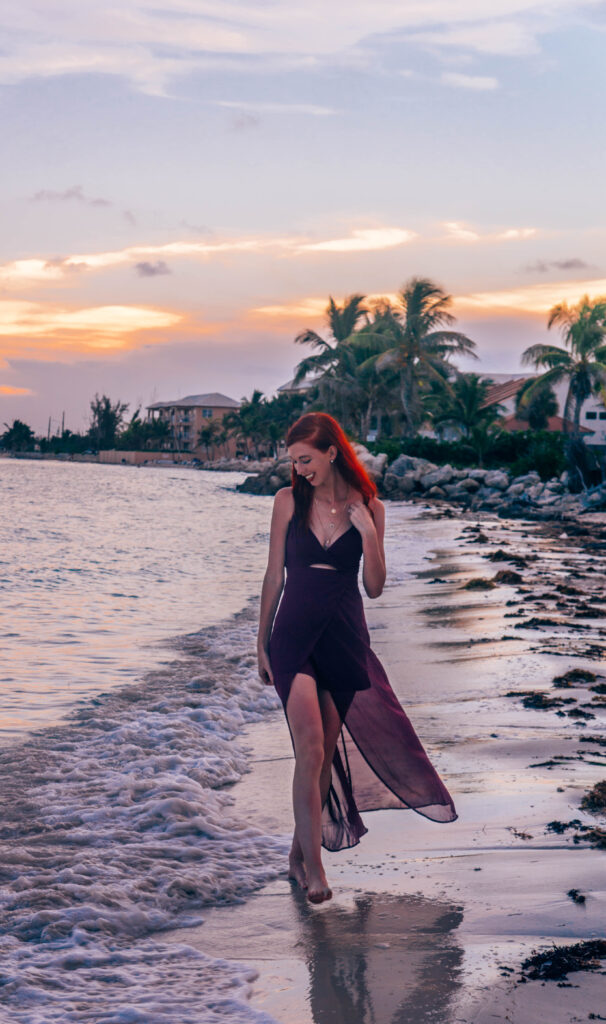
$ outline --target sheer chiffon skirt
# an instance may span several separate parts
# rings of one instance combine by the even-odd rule
[[[359,812],[391,808],[410,808],[436,822],[451,822],[458,817],[451,797],[430,761],[407,716],[393,692],[383,666],[371,648],[356,573],[310,567],[289,569],[287,579],[270,640],[269,653],[276,687],[288,721],[287,706],[292,680],[301,671],[314,677],[319,687],[329,691],[337,708],[342,725],[334,755],[330,790],[323,810],[322,846],[333,851],[355,846],[367,831]]]

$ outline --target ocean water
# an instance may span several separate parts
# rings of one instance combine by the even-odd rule
[[[158,469],[0,459],[0,744],[23,735],[24,731],[59,720],[76,702],[141,677],[144,668],[157,665],[160,644],[169,636],[225,621],[258,593],[265,566],[271,499],[246,496],[234,490],[242,474],[201,472],[180,468]]]
[[[19,1024],[190,1024],[270,1022],[245,1001],[253,975],[249,968],[207,956],[187,944],[187,926],[200,923],[208,906],[240,900],[282,872],[290,835],[268,835],[235,814],[230,788],[249,768],[249,754],[242,741],[242,727],[271,715],[283,717],[274,690],[258,680],[255,654],[259,591],[266,563],[271,499],[236,493],[239,474],[0,459],[0,581],[1,596],[0,739],[0,1023]],[[390,579],[402,581],[421,568],[426,551],[410,523],[417,513],[405,505],[388,509]],[[162,932],[182,927],[183,943],[162,942]]]
[[[255,652],[258,595],[265,564],[271,499],[251,499],[234,491],[240,476],[179,469],[146,469],[0,460],[1,521],[0,538],[2,624],[0,788],[0,1020],[17,1024],[134,1024],[268,1021],[245,1004],[251,971],[205,956],[189,946],[161,942],[162,931],[200,922],[206,906],[239,899],[281,871],[288,837],[269,836],[233,815],[230,787],[249,767],[240,735],[244,725],[277,711],[277,697],[257,679]]]

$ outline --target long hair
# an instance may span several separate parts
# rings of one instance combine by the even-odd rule
[[[366,506],[377,493],[376,486],[357,457],[351,444],[339,423],[331,415],[321,412],[310,412],[304,414],[291,425],[286,436],[286,446],[289,447],[297,442],[306,442],[318,450],[326,452],[331,445],[336,447],[335,467],[346,482],[360,492]],[[308,525],[313,494],[313,486],[292,468],[292,484],[296,515],[304,525]]]

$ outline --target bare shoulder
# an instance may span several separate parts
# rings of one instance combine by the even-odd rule
[[[274,496],[274,503],[273,507],[275,516],[281,521],[287,522],[292,516],[294,512],[294,501],[293,490],[291,486],[287,486],[279,489]]]
[[[375,517],[378,515],[384,517],[385,513],[385,507],[382,501],[378,497],[374,497],[369,500],[368,507],[372,512]]]

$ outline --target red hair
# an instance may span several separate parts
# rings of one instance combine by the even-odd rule
[[[298,442],[305,442],[325,453],[331,445],[336,448],[335,467],[346,482],[360,492],[366,506],[377,493],[377,488],[362,465],[340,424],[331,415],[321,412],[310,412],[304,414],[291,425],[286,436],[286,446],[289,447]],[[300,519],[307,525],[311,506],[313,486],[292,468],[292,485],[296,511]]]

